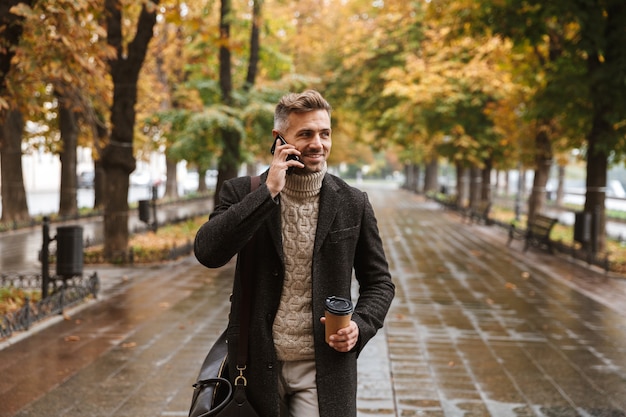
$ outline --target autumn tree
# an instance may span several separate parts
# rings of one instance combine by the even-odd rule
[[[597,242],[591,242],[591,250],[603,250],[605,245],[605,226],[606,222],[605,205],[607,174],[610,159],[623,159],[626,155],[622,146],[626,132],[626,86],[624,82],[626,78],[626,49],[623,45],[624,27],[626,20],[626,3],[620,0],[581,2],[576,10],[576,20],[580,26],[580,36],[575,57],[582,60],[579,64],[587,70],[581,80],[585,83],[590,122],[586,135],[587,149],[587,166],[585,212],[598,217]]]
[[[482,15],[491,28],[513,40],[519,46],[527,46],[539,65],[527,84],[534,87],[535,91],[530,114],[539,122],[535,139],[536,171],[529,207],[531,214],[540,210],[540,193],[545,193],[547,171],[553,156],[554,127],[559,124],[559,128],[569,132],[568,136],[576,140],[581,136],[586,137],[587,177],[587,192],[584,211],[599,217],[598,244],[596,249],[603,248],[605,218],[604,207],[606,180],[609,159],[619,160],[624,155],[617,145],[623,137],[626,110],[623,80],[626,69],[626,52],[619,41],[623,34],[626,5],[620,1],[561,2],[517,1],[506,2],[481,1]]]
[[[447,7],[442,7],[441,2],[431,2],[425,11],[422,35],[418,48],[407,49],[401,56],[404,64],[394,66],[385,72],[385,96],[396,98],[397,103],[386,111],[385,116],[389,121],[391,131],[404,135],[409,132],[412,126],[426,162],[431,163],[442,154],[456,165],[458,202],[463,203],[465,199],[465,171],[470,173],[469,201],[471,205],[490,198],[490,174],[494,161],[499,158],[497,137],[493,128],[493,122],[487,117],[486,110],[489,105],[505,95],[508,87],[504,71],[500,67],[501,59],[508,54],[508,46],[497,38],[486,36],[474,39],[462,30],[457,30]],[[403,128],[403,118],[409,126]],[[430,175],[437,175],[433,169]]]
[[[124,22],[123,18],[124,12],[131,14],[132,6],[124,7],[120,0],[105,0],[107,41],[116,51],[115,57],[109,60],[110,73],[113,81],[113,99],[111,113],[111,127],[110,138],[101,155],[101,161],[105,174],[105,188],[108,199],[105,203],[104,224],[104,254],[107,260],[126,260],[129,234],[128,227],[128,201],[129,175],[135,168],[136,162],[133,153],[133,142],[136,114],[135,107],[137,100],[137,84],[140,71],[146,55],[148,45],[153,35],[153,29],[156,22],[158,0],[143,2],[135,7],[139,8],[136,29],[133,37],[129,42],[124,36],[123,26]]]
[[[387,72],[404,65],[405,54],[419,53],[422,30],[423,9],[420,2],[393,1],[377,2],[350,1],[339,6],[335,4],[326,4],[322,8],[306,1],[299,12],[298,27],[292,47],[296,49],[297,65],[303,72],[312,71],[309,75],[319,75],[321,88],[333,106],[333,150],[330,161],[364,164],[372,163],[372,152],[393,149],[396,143],[403,149],[402,161],[412,168],[427,161],[430,155],[423,147],[424,129],[418,113],[408,106],[400,111],[402,99],[392,94],[385,94]]]
[[[240,109],[244,103],[235,101],[234,90],[232,55],[232,51],[235,45],[231,36],[231,32],[234,13],[231,0],[221,0],[220,5],[219,38],[219,81],[221,96],[221,103],[226,106]],[[218,203],[220,189],[224,181],[236,176],[240,165],[243,160],[242,156],[241,145],[243,139],[242,132],[238,129],[233,129],[230,123],[228,128],[222,130],[220,136],[222,140],[222,149],[218,164],[218,176],[215,195],[215,204]],[[243,86],[243,90],[249,92],[254,85],[256,78],[259,59],[260,37],[260,25],[262,13],[262,0],[253,0],[252,5],[252,11],[247,72]],[[230,115],[235,113],[229,110]]]
[[[8,79],[14,57],[23,32],[24,18],[15,12],[14,7],[20,4],[31,6],[34,1],[25,1],[7,0],[0,3],[0,166],[2,205],[2,221],[21,221],[29,218],[26,196],[22,175],[21,150],[21,141],[24,124],[22,114],[8,85]]]
[[[147,159],[155,153],[163,153],[166,166],[165,197],[172,198],[178,197],[178,183],[177,166],[180,161],[187,160],[188,166],[192,163],[185,155],[171,151],[180,139],[180,135],[191,112],[201,112],[203,103],[199,94],[192,81],[196,71],[203,73],[210,65],[198,58],[207,54],[200,51],[210,31],[210,20],[213,10],[204,6],[204,1],[189,1],[184,3],[174,2],[163,2],[160,6],[160,18],[155,27],[155,36],[149,47],[149,51],[142,69],[142,74],[138,88],[138,97],[137,112],[139,121],[135,141],[137,159]]]

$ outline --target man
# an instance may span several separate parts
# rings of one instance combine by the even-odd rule
[[[382,325],[395,292],[373,211],[366,194],[348,185],[340,179],[327,173],[327,160],[331,147],[331,107],[318,92],[310,90],[299,94],[288,94],[281,99],[275,110],[273,135],[275,142],[274,155],[269,169],[261,175],[261,185],[251,192],[249,176],[225,182],[220,192],[220,202],[206,223],[199,229],[195,241],[195,254],[200,263],[210,268],[221,267],[243,248],[254,234],[257,242],[254,263],[248,365],[246,372],[248,397],[261,416],[302,417],[356,417],[357,355]],[[350,324],[331,336],[329,344],[325,342],[324,300],[331,295],[351,299],[353,270],[359,285],[359,294]],[[234,355],[241,295],[240,268],[237,264],[229,325],[229,354]]]

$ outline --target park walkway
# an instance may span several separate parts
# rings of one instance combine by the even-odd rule
[[[377,214],[397,293],[384,329],[373,339],[360,357],[358,407],[360,416],[454,416],[626,417],[626,281],[535,250],[523,254],[520,241],[506,248],[506,233],[494,227],[465,224],[460,216],[416,195],[388,186],[367,186],[367,190]],[[233,262],[218,270],[206,270],[191,256],[172,263],[144,267],[122,268],[108,267],[99,272],[104,285],[100,299],[66,313],[65,319],[47,326],[0,350],[0,417],[16,416],[97,417],[186,416],[195,375],[206,352],[226,324]]]

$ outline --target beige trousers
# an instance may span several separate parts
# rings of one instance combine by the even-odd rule
[[[278,385],[281,400],[281,417],[319,417],[319,412],[316,381],[315,360],[308,360],[306,361],[298,361],[280,362],[280,369]]]

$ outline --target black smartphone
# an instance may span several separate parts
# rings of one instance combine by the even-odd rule
[[[286,141],[279,133],[273,143],[273,144],[271,148],[271,154],[273,155],[275,151],[276,143],[276,139],[280,139],[281,144],[284,145],[288,143]],[[287,161],[291,160],[300,161],[299,157],[296,155],[290,154],[286,159]]]

